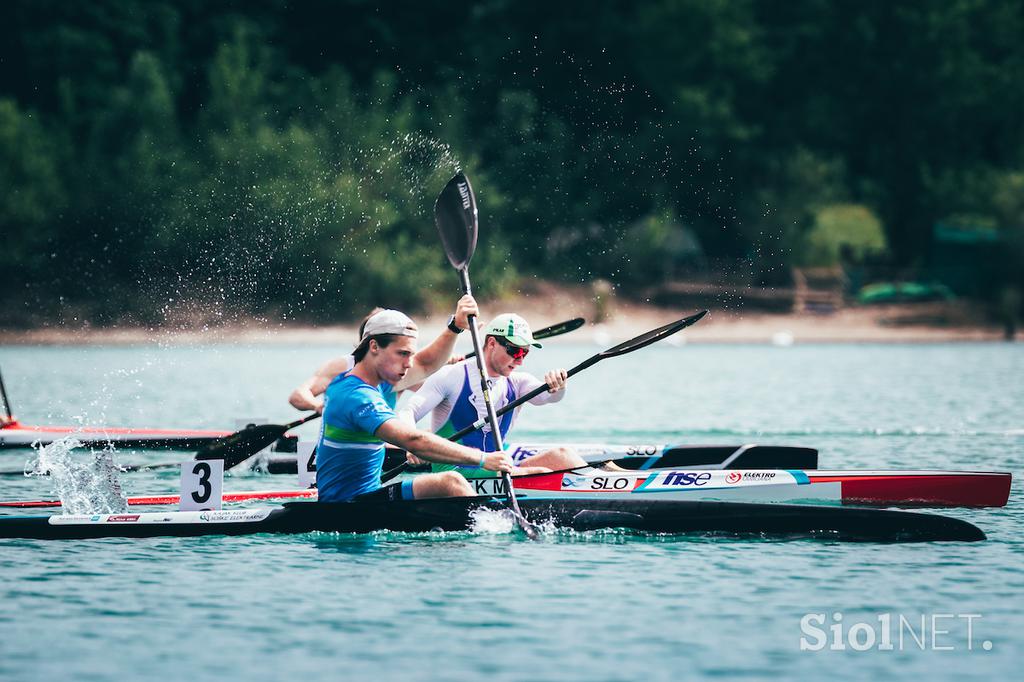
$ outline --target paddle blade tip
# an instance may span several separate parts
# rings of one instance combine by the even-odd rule
[[[435,221],[449,262],[458,271],[466,268],[476,249],[478,212],[474,192],[467,176],[460,170],[446,185],[437,198],[434,208]]]

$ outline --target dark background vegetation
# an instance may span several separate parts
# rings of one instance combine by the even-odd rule
[[[456,280],[444,262],[431,219],[432,200],[457,167],[469,173],[481,207],[481,246],[473,266],[478,292],[513,289],[535,277],[582,283],[604,277],[627,294],[671,278],[785,287],[791,266],[833,266],[844,243],[844,259],[896,279],[936,277],[935,253],[967,267],[965,293],[993,303],[1019,301],[1024,255],[1024,12],[1020,0],[950,0],[942,2],[682,0],[558,2],[495,0],[474,3],[295,0],[30,0],[0,5],[0,324],[170,324],[254,317],[275,320],[350,320],[375,303],[418,309],[454,295]],[[936,224],[962,246],[937,252]]]

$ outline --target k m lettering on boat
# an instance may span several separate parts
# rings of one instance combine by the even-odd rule
[[[990,651],[993,647],[992,641],[986,639],[977,646],[976,641],[978,627],[975,622],[983,619],[981,614],[932,613],[907,616],[903,614],[879,613],[867,619],[855,622],[845,621],[842,612],[831,613],[832,623],[825,627],[826,613],[807,613],[800,620],[801,635],[799,646],[800,651],[844,651],[848,649],[860,652],[872,649],[885,651],[917,649],[923,651],[981,650]]]
[[[507,488],[503,479],[493,478],[478,478],[476,479],[469,479],[474,487],[474,491],[476,495],[507,495]]]
[[[699,487],[705,485],[711,478],[711,473],[707,472],[697,473],[699,472],[684,471],[680,472],[674,471],[666,474],[663,485],[686,486],[690,486]]]

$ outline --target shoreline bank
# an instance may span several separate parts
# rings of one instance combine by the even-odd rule
[[[973,307],[962,303],[919,303],[845,308],[826,314],[802,313],[772,313],[712,306],[708,317],[673,339],[674,343],[714,344],[893,343],[1005,342],[1003,328],[984,321]],[[321,326],[253,323],[232,326],[187,328],[132,328],[52,327],[24,330],[0,330],[0,345],[193,345],[239,343],[308,344],[350,346],[356,341],[357,324],[336,324]],[[608,319],[596,324],[594,299],[581,292],[565,290],[538,296],[522,295],[481,302],[484,317],[504,311],[518,311],[535,329],[578,316],[588,321],[580,330],[548,342],[589,342],[604,346],[617,343],[692,313],[691,309],[672,309],[622,300],[615,301],[608,309]],[[425,338],[433,338],[447,322],[447,312],[416,316]]]

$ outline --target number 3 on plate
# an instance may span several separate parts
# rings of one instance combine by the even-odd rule
[[[180,500],[179,509],[183,511],[210,510],[219,510],[222,506],[224,459],[212,459],[200,461],[190,461],[182,463],[181,468]]]

